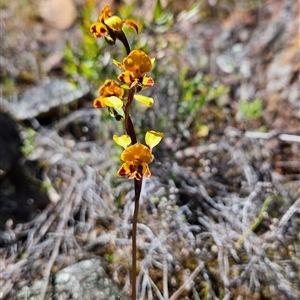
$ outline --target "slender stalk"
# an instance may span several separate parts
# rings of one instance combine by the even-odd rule
[[[132,270],[131,275],[132,291],[132,295],[131,299],[136,300],[137,288],[136,290],[137,258],[137,248],[136,241],[137,229],[137,225],[139,206],[139,201],[141,193],[142,183],[143,177],[143,173],[139,169],[136,171],[138,174],[134,180],[134,189],[135,193],[134,200],[134,209],[132,221]],[[140,92],[143,86],[142,82],[143,80],[143,76],[140,78],[135,78],[135,80],[129,87],[126,104],[122,108],[125,114],[125,127],[126,133],[130,136],[132,145],[137,144],[137,139],[134,127],[130,115],[130,107],[132,103],[134,98],[134,94]],[[131,49],[125,34],[122,29],[120,30],[115,30],[109,26],[104,22],[107,16],[108,10],[110,13],[110,7],[106,8],[101,12],[100,17],[101,22],[106,26],[108,33],[105,37],[106,41],[111,45],[115,44],[116,40],[119,40],[123,45],[128,56],[131,52]],[[115,114],[116,120],[121,120],[120,115]],[[143,170],[143,165],[138,165],[138,168],[142,167]],[[138,31],[138,29],[135,24],[134,28]],[[133,167],[137,167],[134,164]],[[102,36],[103,31],[100,35]],[[143,62],[138,62],[139,64]],[[123,61],[125,66],[124,59]],[[136,179],[139,178],[140,180]]]
[[[116,31],[115,34],[116,38],[120,40],[123,44],[127,53],[127,55],[129,54],[131,50],[130,51],[130,47],[127,39],[123,31],[122,30],[120,31]]]
[[[127,133],[130,137],[131,139],[132,145],[136,143],[137,141],[137,140],[133,124],[129,114],[130,110],[131,103],[132,103],[135,91],[135,89],[134,88],[130,88],[128,93],[126,106],[125,107],[125,128]]]
[[[140,180],[134,179],[134,188],[135,192],[134,203],[134,210],[132,222],[132,268],[131,277],[132,295],[131,299],[136,300],[136,288],[137,266],[137,248],[136,241],[137,229],[137,225],[139,206],[139,202],[141,191],[142,183],[142,179]],[[131,88],[128,93],[126,106],[125,107],[125,126],[127,134],[129,135],[133,144],[137,143],[137,140],[133,124],[129,114],[131,103],[132,103],[135,91],[135,88]]]
[[[142,183],[142,178],[140,181],[135,179],[134,178],[135,197],[134,201],[135,203],[134,207],[134,211],[132,223],[132,279],[131,277],[132,285],[132,300],[136,300],[136,288],[137,268],[137,250],[136,241],[137,227],[137,223],[139,207],[139,200],[141,191]]]

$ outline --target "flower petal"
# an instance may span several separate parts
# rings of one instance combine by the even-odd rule
[[[131,139],[129,135],[125,134],[120,136],[115,135],[113,136],[113,140],[119,145],[126,149],[131,143]]]
[[[144,162],[138,165],[132,165],[128,168],[133,171],[132,172],[128,177],[128,179],[132,179],[134,178],[138,180],[141,180],[144,175],[147,179],[148,178],[151,176],[151,172],[150,171],[147,163]]]
[[[99,21],[102,22],[103,22],[110,17],[111,17],[112,13],[111,14],[111,9],[109,5],[108,5],[106,6],[102,9],[102,10],[99,15]]]
[[[141,50],[134,50],[130,52],[130,53],[123,61],[125,70],[128,71],[133,72],[135,78],[142,78],[146,73],[150,72],[152,68],[152,64],[151,60],[147,54]]]
[[[138,94],[135,94],[134,96],[135,100],[139,101],[140,102],[149,107],[152,107],[154,102],[153,98]]]
[[[104,98],[105,104],[107,106],[112,107],[117,109],[122,107],[123,105],[123,101],[117,97],[115,96],[112,96]]]
[[[124,64],[121,62],[119,62],[113,59],[113,63],[117,66],[122,69],[124,69]]]
[[[126,90],[130,89],[130,86],[128,84],[124,84],[121,86],[123,89],[128,89]]]
[[[121,160],[125,162],[128,161],[137,161],[149,163],[152,161],[153,157],[151,152],[148,147],[139,143],[133,144],[135,145],[130,146],[123,151],[121,155]]]
[[[122,176],[130,174],[131,172],[130,168],[131,162],[125,162],[118,171],[117,174],[120,176]]]
[[[142,174],[138,173],[140,172],[135,171],[129,175],[128,178],[129,179],[134,179],[134,178],[138,180],[139,182],[142,178]]]
[[[116,108],[112,109],[114,110],[114,117],[119,119],[120,120],[126,119],[125,118],[125,113],[123,109],[124,108]]]
[[[130,84],[135,81],[135,78],[133,74],[131,73],[133,72],[126,71],[124,72],[122,72],[118,77],[118,79],[122,82],[129,84]]]
[[[149,87],[147,86],[152,86],[154,85],[154,81],[153,78],[148,77],[144,77],[142,83],[142,85],[146,87],[146,86]]]
[[[108,45],[109,44],[110,46],[114,46],[116,41],[116,37],[113,35],[112,34],[104,36],[104,38]]]
[[[99,97],[101,98],[96,98],[93,103],[93,106],[96,108],[102,108],[106,107],[105,100],[103,97]]]
[[[129,20],[125,20],[124,23],[125,24],[130,27],[134,29],[136,32],[137,34],[139,30],[138,31],[138,27],[137,24],[133,21]]]
[[[145,138],[146,143],[150,148],[150,149],[154,148],[157,144],[159,144],[162,138],[163,138],[163,134],[162,132],[158,132],[151,130],[146,133]]]
[[[124,93],[124,91],[120,84],[113,80],[109,79],[110,80],[106,80],[104,84],[100,87],[98,91],[100,96],[104,97],[115,96],[116,96],[121,99],[123,97]]]
[[[116,31],[121,31],[123,26],[123,22],[122,19],[117,16],[112,16],[105,20],[105,24],[111,28]]]
[[[95,36],[93,37],[99,38],[107,34],[108,32],[106,26],[102,23],[97,22],[92,24],[91,24],[90,28],[90,32]]]
[[[143,169],[142,174],[143,172],[143,177],[144,175],[147,179],[148,178],[152,175],[151,174],[149,167],[147,163],[142,163]]]

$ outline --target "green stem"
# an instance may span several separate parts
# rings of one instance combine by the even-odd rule
[[[274,198],[274,196],[268,196],[265,200],[263,204],[262,208],[257,218],[247,231],[243,234],[235,244],[235,248],[239,248],[240,246],[247,236],[257,228],[263,219],[264,214],[267,210],[270,203]]]

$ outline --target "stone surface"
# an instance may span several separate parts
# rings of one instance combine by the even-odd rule
[[[115,300],[119,299],[121,300],[126,299],[108,276],[101,265],[101,261],[96,259],[89,260],[84,260],[57,272],[54,276],[53,285],[48,287],[48,292],[46,296],[46,300],[57,299],[101,300]],[[38,297],[42,282],[37,280],[31,287],[25,286],[21,289],[17,295],[17,300],[30,299],[37,299],[34,297]]]
[[[51,110],[74,102],[87,95],[90,91],[89,86],[85,81],[81,81],[78,85],[73,84],[66,80],[62,79],[55,78],[51,78],[38,85],[28,89],[21,96],[19,102],[16,104],[7,104],[11,113],[16,120],[23,120],[36,117],[43,117],[51,113]]]
[[[243,100],[252,101],[257,98],[262,99],[265,110],[264,118],[266,123],[271,123],[270,128],[293,130],[299,126],[300,116],[299,72],[300,68],[299,27],[299,6],[293,0],[279,1],[273,0],[252,10],[247,11],[237,7],[222,23],[204,24],[200,23],[187,33],[187,42],[183,52],[183,60],[188,64],[190,72],[204,72],[219,77],[221,81],[231,88],[231,94],[232,100],[237,101]],[[204,65],[203,61],[207,61]]]

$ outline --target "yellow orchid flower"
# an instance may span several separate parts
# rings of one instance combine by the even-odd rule
[[[118,79],[122,82],[126,84],[130,87],[137,85],[141,87],[141,88],[155,85],[153,79],[144,76],[152,70],[154,59],[150,59],[146,53],[141,50],[132,50],[128,56],[124,58],[122,62],[119,62],[113,59],[113,63],[125,71],[118,75]]]
[[[130,27],[132,27],[138,34],[138,27],[136,23],[130,20],[125,20],[123,21],[120,17],[116,16],[113,16],[111,10],[110,6],[106,5],[102,10],[99,15],[99,21],[101,22],[96,22],[90,25],[90,32],[95,36],[93,37],[99,38],[103,36],[108,36],[111,34],[111,30],[114,31],[122,31],[123,25],[125,24]]]
[[[147,177],[147,178],[151,176],[151,172],[150,172],[148,164],[152,161],[153,158],[150,149],[146,146],[139,143],[135,143],[134,145],[130,146],[123,151],[121,155],[121,160],[125,161],[117,173],[119,176],[123,176],[128,175],[128,179],[134,179],[141,180],[143,176]]]
[[[147,178],[151,176],[151,173],[148,164],[152,162],[153,158],[152,154],[152,150],[161,140],[163,136],[163,133],[150,130],[146,133],[145,137],[146,143],[148,147],[139,143],[135,143],[134,145],[128,146],[131,142],[130,138],[127,134],[120,136],[114,135],[113,140],[119,145],[126,149],[121,153],[121,160],[125,162],[121,166],[117,173],[120,177],[121,176],[127,175],[129,179],[134,179],[141,180],[143,176],[147,177]]]
[[[123,100],[124,90],[120,85],[120,84],[113,80],[106,80],[104,84],[100,87],[98,91],[99,93],[99,97],[95,99],[93,104],[95,108],[99,108],[110,107],[117,109],[122,108],[123,104]]]
[[[144,51],[140,50],[132,50],[129,54],[128,56],[123,59],[123,62],[118,62],[114,60],[113,61],[118,67],[123,69],[126,71],[131,72],[131,75],[135,78],[140,78],[147,74],[147,73],[151,71],[152,67],[152,61],[149,57]]]

